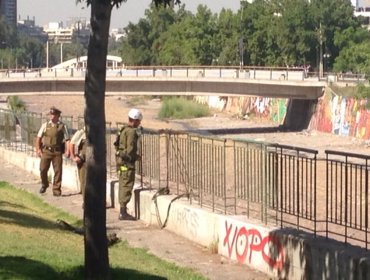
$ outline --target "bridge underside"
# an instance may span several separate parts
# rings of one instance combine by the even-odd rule
[[[139,78],[129,79],[124,79],[107,79],[106,84],[106,93],[112,95],[116,94],[165,95],[211,95],[234,96],[255,96],[279,98],[300,99],[307,99],[311,100],[316,99],[323,95],[324,86],[317,83],[313,83],[269,81],[248,80],[244,81],[230,80],[208,80],[201,79],[197,80],[179,79],[167,79],[149,78],[143,79]],[[20,80],[2,80],[0,83],[0,95],[4,95],[41,94],[59,94],[57,93],[80,94],[84,93],[84,78],[57,79],[59,78],[45,79],[41,78],[29,80],[28,79]]]

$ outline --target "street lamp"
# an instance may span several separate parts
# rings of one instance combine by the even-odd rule
[[[319,27],[319,32],[319,78],[323,78],[323,39],[322,30],[321,21]]]
[[[77,23],[77,29],[76,46],[76,66],[77,70],[79,68],[80,58],[80,49],[79,51],[80,43],[80,30],[82,29],[81,12],[83,9],[84,11],[84,7],[81,7],[81,9]]]
[[[60,64],[62,64],[63,60],[63,42],[64,41],[60,40]],[[55,36],[54,41],[54,43],[57,45],[59,41],[57,36],[56,38]]]
[[[244,42],[242,36],[239,40],[239,44],[240,60],[240,69],[242,69],[244,65]]]
[[[327,52],[323,54],[323,64],[325,64],[325,67],[323,67],[323,71],[328,71],[328,60],[331,56],[331,54]]]
[[[46,43],[46,67],[49,71],[49,38]]]
[[[241,9],[240,16],[240,38],[238,43],[239,49],[240,65],[240,69],[243,69],[244,65],[244,47],[243,30],[243,13],[245,0],[240,0],[240,11]]]

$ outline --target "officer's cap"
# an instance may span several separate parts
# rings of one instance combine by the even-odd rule
[[[49,114],[54,115],[60,115],[61,113],[61,111],[55,107],[53,105],[50,109]]]

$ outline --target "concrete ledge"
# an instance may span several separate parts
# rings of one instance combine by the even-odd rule
[[[283,229],[259,225],[243,216],[229,216],[213,213],[190,203],[187,198],[176,199],[174,195],[157,196],[155,191],[142,189],[137,185],[129,205],[129,212],[148,224],[157,225],[173,232],[203,246],[213,249],[217,249],[218,253],[241,264],[250,266],[267,274],[280,279],[344,279],[357,279],[361,280],[370,279],[370,254],[364,249],[319,237],[314,238],[309,234],[295,230]],[[39,175],[39,159],[23,153],[7,150],[0,146],[0,156],[9,162],[34,174]],[[63,173],[63,188],[78,191],[76,166],[72,165],[65,165]],[[107,204],[118,209],[118,181],[108,181],[107,186]]]

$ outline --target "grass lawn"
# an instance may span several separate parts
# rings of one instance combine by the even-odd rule
[[[83,236],[60,229],[56,222],[57,219],[62,219],[73,225],[81,226],[82,222],[76,218],[47,204],[37,196],[12,186],[4,182],[0,182],[0,279],[84,279],[84,255]],[[143,249],[131,248],[123,241],[109,248],[109,256],[112,279],[206,279],[189,269],[182,268],[153,256]]]

